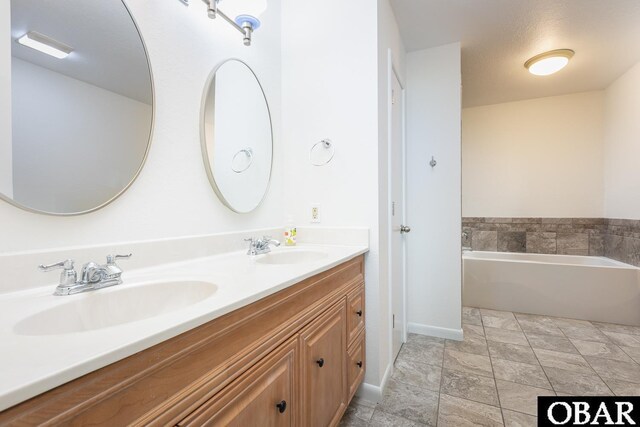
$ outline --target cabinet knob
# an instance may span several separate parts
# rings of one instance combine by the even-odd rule
[[[323,358],[321,358],[316,361],[316,362],[321,369],[323,367],[325,362]]]
[[[357,312],[356,310],[356,314],[360,317],[362,317],[363,312],[362,310],[358,310]]]
[[[355,364],[360,368],[362,368],[363,364],[363,362],[361,361],[359,361]]]
[[[286,409],[287,405],[287,402],[284,400],[282,400],[282,401],[276,404],[277,410],[278,408],[279,413],[284,413]]]

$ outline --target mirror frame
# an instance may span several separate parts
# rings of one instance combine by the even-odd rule
[[[208,179],[219,200],[228,208],[235,213],[246,214],[253,212],[263,204],[270,189],[273,171],[274,155],[274,145],[273,124],[272,117],[268,101],[261,82],[252,68],[244,61],[240,59],[232,57],[224,60],[214,67],[207,78],[201,102],[200,123],[200,138],[203,161]],[[245,65],[254,77],[262,93],[268,113],[271,143],[271,157],[268,181],[265,191],[257,205],[249,211],[240,211],[233,207],[222,193],[215,180],[209,158],[209,151],[207,147],[207,142],[205,124],[206,105],[208,96],[211,91],[214,98],[213,105],[213,109],[215,113],[215,77],[218,70],[225,64],[232,61],[235,61]],[[211,144],[213,148],[216,142],[214,137]]]
[[[18,208],[32,213],[41,214],[52,216],[65,217],[84,215],[101,209],[112,203],[128,190],[139,176],[146,163],[151,148],[155,128],[156,108],[156,101],[154,77],[150,60],[148,49],[137,22],[124,0],[120,0],[131,20],[139,36],[143,49],[149,72],[152,102],[151,119],[149,136],[144,154],[139,167],[127,185],[111,198],[103,203],[93,208],[78,212],[65,213],[53,212],[35,209],[21,204],[8,197],[4,194],[0,192],[0,199]]]

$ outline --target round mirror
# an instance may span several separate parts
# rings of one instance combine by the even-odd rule
[[[105,206],[125,191],[139,174],[149,149],[153,120],[153,85],[146,50],[135,23],[124,3],[119,0],[11,0],[0,5],[0,28],[6,36],[0,39],[0,169],[0,197],[22,208],[32,211],[57,215],[72,215],[86,213]]]
[[[202,148],[205,166],[211,184],[221,201],[234,212],[247,213],[257,208],[265,196],[270,180],[273,152],[273,142],[271,118],[265,94],[255,74],[247,64],[237,59],[230,59],[218,66],[211,74],[207,82],[203,99],[201,123]]]

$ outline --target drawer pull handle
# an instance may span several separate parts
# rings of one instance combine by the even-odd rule
[[[358,310],[357,312],[356,310],[356,314],[360,317],[362,317],[363,312],[362,310]]]
[[[278,409],[279,413],[284,413],[286,409],[287,405],[287,402],[284,400],[280,401],[282,402],[276,404],[276,406]]]
[[[321,369],[323,367],[325,362],[323,358],[320,358],[320,359],[316,361],[316,362]]]
[[[359,361],[355,364],[360,368],[362,368],[363,364],[363,362],[361,361]]]

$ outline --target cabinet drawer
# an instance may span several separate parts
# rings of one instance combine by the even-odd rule
[[[349,401],[353,397],[359,386],[364,378],[366,367],[365,352],[366,354],[365,345],[365,332],[361,331],[355,341],[350,347],[348,351],[348,365],[347,369],[349,392]]]
[[[302,397],[302,420],[300,424],[306,427],[323,427],[337,425],[347,405],[346,340],[346,303],[344,299],[342,303],[335,305],[307,326],[300,334],[301,353]]]
[[[361,330],[364,329],[365,309],[365,304],[364,285],[362,284],[348,294],[347,301],[347,308],[348,340],[350,346],[353,343]]]
[[[296,379],[296,373],[295,369],[298,345],[296,339],[291,339],[280,347],[203,405],[178,424],[180,426],[233,426],[242,427],[251,426],[280,427],[295,425],[297,407],[295,387]]]

